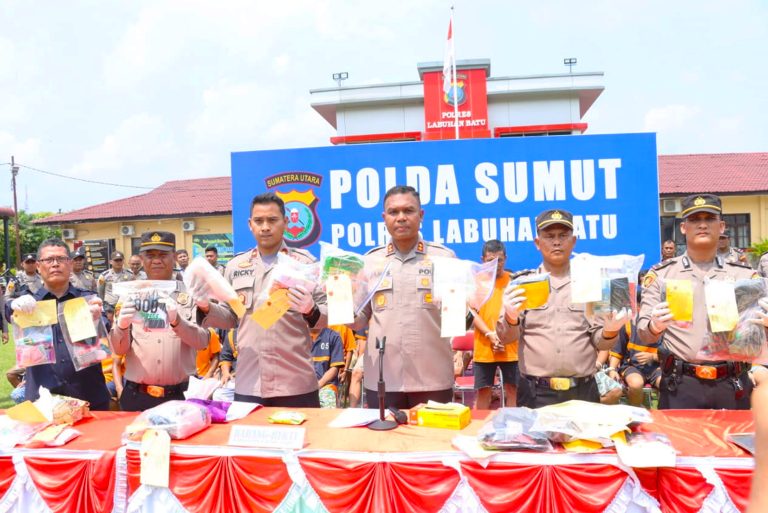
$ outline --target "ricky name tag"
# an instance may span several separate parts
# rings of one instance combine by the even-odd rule
[[[232,425],[228,445],[237,446],[298,450],[304,447],[305,428],[298,427],[259,426],[245,425]]]

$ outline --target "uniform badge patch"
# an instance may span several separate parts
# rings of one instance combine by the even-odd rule
[[[187,305],[190,299],[188,294],[183,292],[178,294],[176,301],[179,305]]]
[[[427,292],[422,295],[422,303],[425,304],[432,304],[433,302],[432,294],[431,292]]]
[[[386,296],[385,295],[380,293],[381,294],[377,294],[375,299],[375,303],[377,307],[382,307],[386,306],[387,300]]]
[[[249,261],[243,261],[238,264],[239,269],[240,268],[246,268],[251,267],[251,262]]]
[[[651,270],[649,270],[646,274],[643,279],[643,283],[642,284],[643,288],[647,288],[656,280],[657,276],[655,272]]]
[[[429,278],[424,277],[422,278],[421,279],[421,285],[424,286],[428,286],[430,285],[430,281]]]
[[[238,300],[242,303],[244,304],[245,302],[245,295],[243,293],[239,293],[238,296]]]

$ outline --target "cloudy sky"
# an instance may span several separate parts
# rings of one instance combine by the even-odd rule
[[[140,189],[92,184],[44,174],[31,168],[83,179],[152,188],[170,179],[229,175],[229,153],[235,151],[327,145],[334,130],[309,106],[309,89],[333,87],[332,73],[349,72],[349,85],[418,80],[417,62],[442,60],[450,4],[455,5],[456,58],[491,58],[493,77],[564,72],[563,57],[577,57],[577,71],[604,71],[606,89],[586,117],[590,133],[655,131],[660,154],[767,151],[768,67],[764,56],[768,43],[768,2],[757,0],[571,1],[393,0],[373,2],[319,0],[257,1],[148,0],[144,1],[91,0],[43,1],[6,0],[0,4],[0,99],[0,165],[13,155],[22,166],[19,177],[19,205],[31,211],[65,211],[144,192]],[[12,205],[9,165],[0,166],[0,205]]]

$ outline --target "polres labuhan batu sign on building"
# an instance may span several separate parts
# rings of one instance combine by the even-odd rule
[[[541,260],[532,242],[535,235],[534,216],[549,208],[567,209],[574,214],[575,234],[579,239],[576,250],[595,254],[644,253],[652,259],[659,254],[658,187],[655,134],[620,134],[610,135],[455,140],[244,152],[232,153],[233,225],[236,252],[249,249],[255,243],[247,225],[252,196],[272,190],[286,201],[288,222],[285,237],[290,246],[304,247],[317,254],[319,240],[361,253],[386,242],[387,234],[382,217],[384,193],[395,184],[409,184],[419,190],[425,214],[422,229],[423,238],[445,244],[463,258],[478,260],[484,240],[499,239],[506,243],[511,265],[516,268],[533,266]]]

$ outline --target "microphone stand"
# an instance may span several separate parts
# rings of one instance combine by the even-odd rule
[[[376,338],[376,347],[379,352],[379,370],[378,391],[379,413],[379,420],[375,421],[367,426],[370,429],[380,431],[391,430],[396,428],[398,424],[393,420],[385,420],[385,395],[386,389],[384,380],[383,365],[384,354],[385,350],[386,336],[381,339]]]

